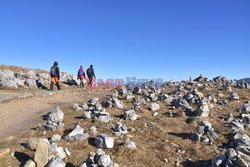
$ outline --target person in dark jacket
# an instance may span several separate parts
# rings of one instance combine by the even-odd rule
[[[89,86],[93,87],[91,86],[93,86],[93,82],[94,78],[96,78],[94,70],[93,65],[89,65],[91,66],[87,69],[87,75],[89,80],[88,85]]]
[[[58,66],[58,62],[55,61],[53,65],[50,70],[51,82],[50,86],[50,90],[53,91],[54,85],[54,84],[56,85],[58,90],[62,89],[61,88],[59,83],[60,79],[60,71]]]
[[[77,79],[80,79],[80,88],[84,87],[83,80],[84,78],[85,80],[85,72],[82,65],[81,64],[79,71],[78,69]]]

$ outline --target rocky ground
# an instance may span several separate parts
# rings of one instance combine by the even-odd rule
[[[102,166],[106,167],[121,166],[182,166],[186,167],[201,166],[246,167],[250,166],[250,140],[249,136],[250,116],[250,90],[247,84],[240,84],[222,77],[217,77],[211,80],[201,76],[193,81],[177,82],[168,82],[158,87],[153,81],[140,86],[128,85],[115,90],[92,90],[69,88],[67,90],[44,96],[34,96],[27,98],[18,98],[0,103],[1,113],[0,121],[1,123],[0,166],[20,166],[31,167],[36,166],[61,167],[83,167]]]

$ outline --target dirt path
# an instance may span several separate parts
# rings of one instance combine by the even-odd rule
[[[41,116],[47,113],[56,105],[70,105],[75,102],[83,102],[88,100],[93,97],[98,96],[98,97],[103,96],[110,94],[110,92],[105,91],[94,91],[88,92],[90,91],[69,90],[71,91],[60,92],[50,96],[42,97],[35,97],[19,100],[17,99],[6,102],[0,103],[0,138],[6,137],[10,135],[18,136],[18,134],[25,130],[29,129],[36,126]]]

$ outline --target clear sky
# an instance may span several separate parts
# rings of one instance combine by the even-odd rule
[[[123,78],[135,76],[139,78],[161,78],[165,80],[176,79],[186,79],[190,76],[194,77],[202,73],[210,78],[219,75],[224,75],[230,78],[250,77],[250,0],[0,0],[0,64],[7,64],[27,66],[34,68],[49,69],[54,60],[58,61],[62,71],[76,73],[80,64],[86,69],[90,64],[94,65],[98,78]]]

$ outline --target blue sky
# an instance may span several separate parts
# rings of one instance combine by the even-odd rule
[[[54,60],[58,61],[62,71],[75,73],[81,63],[86,69],[90,64],[94,65],[98,78],[123,78],[135,76],[139,78],[162,78],[166,80],[175,79],[179,80],[186,79],[190,76],[195,77],[201,73],[211,78],[218,75],[224,75],[230,78],[250,77],[249,71],[250,57],[250,0],[244,0],[70,0],[0,0],[0,64],[7,64],[27,66],[34,68],[49,69]]]

